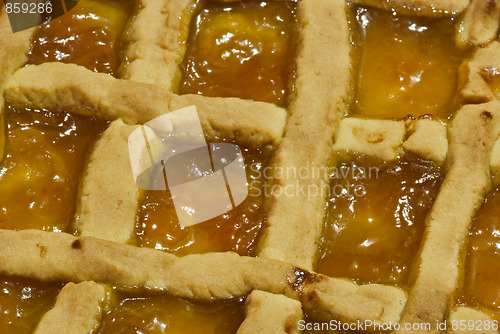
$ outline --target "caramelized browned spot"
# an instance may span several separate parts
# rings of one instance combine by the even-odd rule
[[[73,63],[84,66],[94,71],[112,74],[117,70],[120,60],[120,39],[129,15],[128,1],[108,0],[99,1],[93,0],[80,0],[76,7],[62,16],[38,28],[33,38],[28,63],[35,64],[58,61],[66,63]]]
[[[262,101],[283,105],[286,101],[291,79],[294,56],[295,2],[291,1],[264,2],[258,1],[204,1],[200,11],[192,20],[187,52],[182,65],[183,77],[180,89],[181,94],[195,93],[208,96],[237,97]]]
[[[301,291],[304,285],[313,284],[311,283],[319,282],[325,277],[323,276],[317,275],[317,274],[306,271],[299,268],[293,268],[294,279],[293,280],[289,280],[289,284],[291,288],[297,291]]]
[[[500,309],[500,283],[499,279],[500,275],[500,192],[498,189],[488,195],[483,205],[478,212],[473,222],[470,232],[470,240],[468,258],[466,266],[466,273],[464,293],[463,299],[474,306],[482,305],[491,308]]]
[[[123,298],[116,308],[104,316],[101,328],[96,332],[102,334],[158,334],[162,333],[177,334],[226,334],[235,333],[244,319],[244,304],[242,300],[238,300],[220,303],[200,304],[168,296],[158,296],[146,298]]]
[[[429,19],[401,16],[393,12],[357,7],[356,16],[359,33],[355,40],[359,53],[359,69],[357,97],[353,112],[364,116],[382,118],[401,118],[409,115],[416,116],[431,114],[443,118],[449,118],[454,110],[451,102],[457,87],[458,68],[464,56],[456,47],[454,41],[454,19]]]
[[[80,240],[78,239],[76,239],[76,240],[72,242],[71,247],[74,249],[80,249],[82,248],[82,244]]]
[[[247,174],[248,196],[240,205],[224,214],[199,224],[184,227],[179,224],[170,191],[148,191],[137,215],[137,230],[139,245],[159,249],[179,255],[198,253],[233,251],[241,255],[250,255],[254,250],[257,238],[263,223],[265,215],[262,208],[265,192],[262,187],[265,175],[263,170],[268,154],[260,151],[252,151],[245,149],[243,153]],[[199,173],[193,165],[192,173]]]
[[[19,111],[7,106],[6,112],[7,134],[6,155],[0,166],[0,228],[7,229],[41,229],[51,231],[64,231],[73,218],[75,208],[77,188],[83,169],[87,151],[99,133],[103,130],[105,123],[62,111],[32,110]]]
[[[0,279],[0,332],[12,334],[28,334],[32,333],[44,313],[48,311],[52,306],[58,293],[63,285],[60,283],[42,283],[22,278],[1,276]]]
[[[431,163],[412,158],[406,160],[381,165],[367,159],[358,163],[344,164],[337,168],[330,190],[332,197],[329,203],[320,252],[321,256],[318,267],[318,272],[335,277],[348,277],[363,282],[402,284],[407,282],[410,266],[419,246],[424,228],[424,221],[436,195],[442,179],[440,169]]]

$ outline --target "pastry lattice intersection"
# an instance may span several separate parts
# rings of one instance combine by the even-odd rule
[[[296,333],[300,320],[328,321],[334,319],[347,323],[369,320],[381,324],[434,324],[449,320],[492,320],[492,309],[474,307],[458,301],[466,269],[464,265],[468,231],[478,208],[497,179],[497,148],[499,109],[495,79],[497,51],[498,5],[487,1],[358,1],[351,5],[342,0],[301,0],[294,5],[297,39],[293,83],[287,102],[275,104],[231,97],[211,97],[179,93],[181,70],[192,21],[199,4],[186,0],[169,1],[141,0],[124,29],[121,65],[114,65],[115,77],[79,65],[51,62],[25,66],[35,29],[15,34],[9,33],[5,11],[0,16],[1,31],[0,95],[9,107],[45,110],[65,110],[70,114],[88,116],[109,123],[93,145],[78,188],[74,222],[67,232],[58,233],[34,230],[0,230],[0,273],[45,281],[68,282],[36,326],[35,333],[71,332],[87,333],[98,328],[113,309],[113,293],[155,296],[165,294],[201,302],[228,301],[245,297],[245,318],[237,329],[238,333]],[[438,184],[435,199],[426,205],[415,245],[404,265],[407,278],[396,281],[357,277],[356,270],[341,274],[322,275],[320,252],[326,215],[335,215],[337,210],[325,204],[333,200],[324,192],[286,196],[270,195],[263,206],[266,216],[253,257],[224,252],[179,256],[136,245],[136,215],[142,199],[133,179],[128,154],[127,137],[139,126],[161,115],[192,105],[196,106],[207,140],[227,140],[255,150],[266,148],[272,152],[271,167],[284,169],[323,168],[351,162],[359,157],[382,169],[391,164],[403,170],[414,161],[426,161],[443,175]],[[348,115],[351,107],[357,104],[353,87],[358,68],[356,62],[358,49],[352,46],[353,24],[349,22],[358,5],[379,7],[379,16],[390,10],[424,20],[451,20],[453,26],[459,26],[454,43],[457,48],[469,48],[471,55],[457,69],[457,89],[450,104],[455,109],[450,120],[441,115],[399,118],[378,118],[361,114]],[[325,185],[331,186],[327,175],[317,173],[304,178],[285,174],[270,181],[274,186],[324,189]],[[448,327],[450,333],[468,332]],[[426,332],[436,333],[441,330],[432,328]],[[331,250],[341,254],[342,247]]]

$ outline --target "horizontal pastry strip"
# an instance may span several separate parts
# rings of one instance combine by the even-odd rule
[[[345,119],[341,122],[337,140],[334,145],[334,150],[340,152],[345,152],[357,154],[362,154],[374,157],[387,161],[391,161],[399,158],[404,155],[404,151],[412,152],[425,159],[433,161],[439,164],[443,164],[446,158],[448,147],[448,142],[446,129],[446,125],[440,121],[423,118],[411,121],[399,120],[388,120],[364,119],[351,117]]]
[[[348,280],[331,278],[318,274],[305,271],[283,262],[262,258],[242,257],[232,252],[195,255],[180,257],[152,249],[120,244],[91,237],[75,237],[69,234],[27,230],[22,231],[0,230],[0,273],[28,277],[44,281],[70,281],[74,282],[93,281],[114,285],[118,290],[131,291],[142,291],[152,293],[167,293],[180,297],[208,301],[245,296],[255,289],[277,294],[284,294],[289,297],[301,301],[305,309],[313,310],[348,321],[362,320],[367,319],[382,322],[397,322],[406,300],[405,292],[398,288],[374,284],[359,286]]]
[[[236,141],[251,147],[261,147],[268,144],[276,145],[280,142],[283,134],[287,114],[285,110],[269,103],[257,102],[235,98],[217,98],[194,95],[177,95],[155,86],[122,79],[116,79],[106,74],[96,73],[74,64],[47,63],[40,65],[27,66],[17,71],[7,83],[4,95],[6,102],[16,106],[26,106],[37,108],[61,108],[76,113],[112,120],[120,118],[128,124],[144,123],[168,112],[192,105],[196,105],[205,134],[210,138],[222,138]]]

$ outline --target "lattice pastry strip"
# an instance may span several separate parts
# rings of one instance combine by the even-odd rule
[[[283,294],[293,299],[308,300],[307,307],[331,314],[337,314],[349,321],[360,319],[368,319],[386,322],[397,320],[405,300],[405,294],[401,289],[377,284],[357,286],[344,279],[335,279],[301,270],[289,264],[271,259],[244,257],[231,253],[212,253],[179,257],[156,250],[120,244],[91,237],[75,237],[65,233],[54,233],[31,230],[20,231],[0,230],[0,243],[5,246],[5,251],[0,254],[0,262],[3,273],[22,276],[29,276],[40,280],[81,282],[90,280],[112,285],[122,291],[146,291],[160,293],[167,293],[180,297],[207,301],[245,296],[255,289],[277,294]],[[44,246],[47,250],[44,256],[40,257],[40,245]],[[30,261],[31,267],[23,266],[24,261]]]
[[[130,210],[117,213],[84,211],[99,199],[99,194],[86,188],[84,182],[82,194],[80,233],[98,238],[32,231],[0,231],[0,243],[7,249],[0,254],[1,271],[11,274],[32,276],[41,280],[96,281],[114,285],[119,289],[149,289],[188,298],[223,299],[251,294],[248,303],[249,316],[240,330],[262,324],[264,315],[253,305],[260,299],[264,309],[270,305],[266,300],[278,298],[283,301],[282,314],[300,317],[297,300],[301,301],[305,311],[314,310],[324,314],[326,319],[337,317],[345,321],[368,319],[384,322],[398,321],[406,299],[404,292],[397,288],[379,285],[358,286],[348,281],[330,278],[297,268],[296,264],[309,270],[312,266],[323,215],[321,207],[326,199],[319,196],[305,212],[314,215],[306,232],[312,232],[303,250],[296,247],[303,238],[292,238],[285,243],[279,236],[279,230],[290,228],[279,212],[294,212],[294,201],[274,200],[270,216],[271,224],[263,243],[261,255],[286,261],[282,262],[269,259],[240,257],[230,253],[197,255],[180,258],[156,251],[104,241],[99,231],[105,221],[126,220],[125,234],[116,236],[118,242],[126,241],[135,202],[135,188],[131,182],[124,184],[127,191],[110,197],[113,202],[123,195]],[[198,106],[204,129],[209,138],[224,138],[256,147],[280,144],[287,112],[269,104],[239,100],[175,95],[168,90],[174,90],[178,76],[176,67],[184,52],[183,38],[191,7],[190,2],[162,3],[143,1],[143,9],[129,31],[128,65],[122,73],[133,80],[158,84],[167,91],[153,86],[93,73],[75,65],[51,64],[32,66],[19,70],[6,85],[5,96],[8,103],[43,108],[70,107],[71,111],[112,120],[122,118],[129,126],[115,120],[98,143],[85,179],[99,180],[104,156],[113,153],[115,158],[124,163],[125,134],[137,123],[143,123],[169,111],[193,104]],[[423,245],[418,271],[403,318],[403,322],[438,321],[446,316],[459,276],[457,261],[468,224],[489,183],[489,157],[497,132],[497,101],[486,105],[468,106],[459,111],[450,129],[449,173],[429,218],[429,226]],[[302,0],[298,9],[302,33],[297,64],[297,91],[290,108],[291,115],[275,161],[276,165],[299,167],[306,161],[324,167],[333,148],[331,140],[345,111],[350,79],[349,37],[343,1]],[[438,122],[422,119],[408,125],[395,121],[359,120],[350,118],[342,121],[335,149],[358,152],[363,143],[373,144],[367,154],[390,160],[399,157],[404,149],[442,163],[448,149],[444,126]],[[368,1],[368,5],[396,8],[418,15],[445,15],[463,10],[469,2],[394,1],[386,3]],[[148,42],[143,30],[161,20],[147,21],[157,7],[180,20],[170,20],[166,28]],[[51,321],[65,301],[66,291],[76,286],[70,285],[61,294],[52,313],[47,313],[39,328]],[[160,34],[165,32],[171,42],[150,62],[147,57],[155,54],[147,51],[158,47]],[[318,51],[327,43],[338,46],[334,64]],[[420,141],[430,135],[439,141],[438,151],[430,148],[431,141]],[[450,211],[449,198],[459,203],[460,213]],[[445,229],[460,222],[461,228],[450,234]],[[304,149],[313,141],[318,144],[314,153]],[[487,87],[486,101],[493,100],[495,94]],[[209,279],[199,283],[192,277],[208,275]],[[78,80],[64,76],[69,71],[79,74]],[[448,235],[450,242],[439,245],[441,235]],[[450,276],[436,281],[445,267]],[[111,152],[109,145],[119,145],[119,152]],[[383,131],[383,141],[371,140]],[[363,126],[380,124],[379,131]],[[324,34],[324,28],[331,25],[336,29]],[[22,267],[23,261],[32,262],[32,268]],[[435,254],[442,254],[444,261],[435,261]],[[49,250],[41,257],[40,245]],[[323,180],[313,179],[306,183],[318,184]],[[95,284],[98,300],[102,290]],[[311,107],[322,112],[310,114]],[[276,180],[284,185],[290,180]],[[298,214],[290,216],[299,222]],[[352,140],[344,140],[348,134]],[[267,294],[283,294],[287,297]],[[354,128],[367,129],[360,132]]]
[[[77,234],[83,236],[92,236],[121,243],[128,243],[135,233],[135,219],[140,199],[139,190],[131,177],[132,173],[128,149],[128,137],[138,126],[127,126],[120,120],[113,121],[97,143],[93,151],[82,179],[77,211],[75,219]]]
[[[128,124],[144,123],[168,112],[192,105],[197,105],[204,132],[209,139],[222,138],[236,141],[250,147],[259,147],[269,144],[276,145],[281,141],[287,111],[270,104],[243,100],[232,98],[212,98],[193,95],[176,95],[154,86],[126,80],[115,79],[105,74],[95,73],[76,65],[56,63],[48,63],[43,65],[25,67],[16,72],[7,85],[5,93],[6,102],[16,106],[31,106],[39,108],[65,108],[79,114],[98,117],[109,120],[121,119]],[[69,70],[76,75],[69,77],[65,75]]]
[[[498,33],[500,16],[500,3],[495,0],[472,0],[470,4],[465,11],[457,29],[457,36],[456,41],[459,46],[465,47],[470,45],[477,46],[485,45],[496,39]]]
[[[303,297],[309,301],[304,306],[311,309],[324,309],[324,313],[333,316],[339,316],[344,319],[351,320],[367,317],[372,320],[389,321],[396,321],[404,301],[404,293],[398,289],[373,285],[359,288],[352,283],[342,280],[328,280],[324,282],[318,279],[318,283],[311,282],[311,286],[305,284]],[[129,133],[135,127],[122,124],[116,120],[106,131],[101,139],[97,144],[87,171],[82,192],[85,196],[80,200],[83,206],[100,201],[127,201],[126,197],[127,193],[133,194],[136,190],[135,185],[126,182],[130,188],[129,190],[114,194],[107,191],[106,179],[101,177],[102,170],[107,171],[113,170],[113,168],[126,169],[126,162],[122,156],[127,149],[126,142],[127,138],[122,133]],[[91,235],[103,230],[110,221],[114,221],[117,214],[123,214],[111,206],[106,210],[96,210],[89,221],[89,216],[80,217],[80,223],[79,230],[86,235]],[[130,218],[126,221],[122,221],[119,230],[129,231],[133,230],[134,220]],[[179,295],[186,297],[201,297],[197,292],[184,292]],[[127,240],[128,236],[121,237],[122,231],[110,237],[119,241]],[[127,285],[123,282],[103,281],[110,284]],[[234,267],[229,265],[228,270],[241,267],[237,263]],[[95,259],[87,264],[81,264],[82,268],[88,267]],[[90,276],[85,279],[102,280],[96,277]],[[222,294],[227,297],[232,296],[231,292]],[[361,311],[357,308],[361,305],[366,305]],[[76,243],[80,248],[84,241]],[[116,258],[112,254],[104,258]],[[97,249],[101,248],[98,246],[88,246]],[[303,275],[299,271],[293,275]],[[365,313],[367,309],[372,310],[371,313]],[[211,262],[208,254],[206,261]],[[231,284],[232,280],[228,280],[227,285]],[[191,279],[198,275],[190,275]],[[130,213],[137,209],[131,208]],[[273,293],[277,290],[268,289]],[[108,197],[102,200],[101,196]],[[313,299],[306,296],[315,296]],[[145,268],[151,268],[147,264]],[[148,288],[154,288],[151,284]],[[384,305],[381,309],[378,305]],[[140,283],[129,283],[135,285]],[[297,288],[301,287],[299,282]],[[385,309],[384,313],[379,311]],[[318,295],[318,291],[323,292]],[[318,307],[319,302],[322,306]]]
[[[132,239],[135,233],[135,218],[139,201],[139,191],[130,177],[131,173],[127,141],[129,134],[138,126],[127,126],[121,120],[113,121],[96,144],[81,182],[81,188],[78,201],[79,204],[75,218],[77,235],[89,236],[121,243],[125,243]],[[41,319],[35,333],[51,333],[67,331],[74,333],[88,333],[98,328],[103,314],[106,310],[106,304],[110,296],[103,285],[90,281],[85,281],[78,284],[68,283],[60,292],[53,308]],[[70,311],[72,316],[67,316]]]
[[[254,290],[247,298],[246,318],[238,330],[237,334],[266,333],[285,333],[296,334],[301,332],[298,329],[297,325],[302,318],[302,310],[300,302],[290,299],[282,295],[276,295],[257,290]]]
[[[61,333],[66,332],[74,334],[82,333],[83,334],[89,333],[93,330],[98,327],[104,310],[104,304],[107,298],[106,288],[103,285],[89,281],[76,284],[71,282],[65,285],[58,295],[54,306],[43,316],[33,334],[40,334]]]
[[[125,53],[126,60],[121,69],[120,77],[140,82],[152,84],[173,92],[177,91],[181,75],[179,66],[185,53],[187,36],[196,1],[190,0],[159,1],[147,0],[142,0],[137,3],[139,10],[124,37],[124,42],[129,44]]]
[[[299,2],[299,22],[301,34],[297,59],[296,92],[290,105],[290,114],[285,131],[286,135],[276,154],[275,161],[276,168],[312,169],[328,165],[332,149],[332,141],[339,122],[346,112],[346,107],[351,76],[349,34],[345,1],[311,0]],[[293,263],[303,268],[311,269],[316,257],[317,245],[323,221],[323,209],[326,199],[322,193],[309,198],[305,193],[297,196],[282,196],[271,198],[272,207],[269,213],[266,229],[261,241],[259,256],[273,258]],[[295,189],[304,186],[322,188],[326,183],[323,175],[309,178],[287,177],[277,178],[272,181],[282,189],[289,187]]]
[[[427,219],[427,227],[417,264],[418,268],[402,318],[402,323],[429,323],[433,325],[444,320],[454,299],[461,275],[459,264],[462,259],[466,235],[472,219],[486,192],[490,186],[489,159],[493,143],[497,136],[497,118],[500,106],[499,102],[492,102],[488,104],[464,106],[456,115],[450,129],[450,150],[448,158],[448,172],[439,194]],[[439,332],[435,327],[429,333],[435,333]]]
[[[488,174],[481,178],[488,183],[487,191],[492,187],[498,186],[499,146],[498,110],[499,104],[496,92],[497,83],[495,79],[495,72],[498,63],[497,59],[500,54],[499,43],[495,40],[484,48],[476,50],[472,58],[469,62],[465,62],[463,66],[467,75],[464,80],[464,85],[461,92],[463,96],[467,97],[466,101],[472,102],[481,101],[492,101],[487,103],[471,105],[464,107],[471,115],[474,111],[476,115],[481,115],[483,119],[488,118],[493,128],[485,139],[490,142],[490,154],[483,158],[482,163],[489,167]],[[484,328],[472,330],[468,327],[464,330],[458,326],[448,326],[448,333],[452,334],[471,333],[498,333],[499,331],[491,326],[487,329],[484,324],[492,324],[494,319],[489,315],[480,310],[473,309],[467,306],[459,305],[453,305],[450,312],[449,320],[459,324],[464,322],[469,324],[471,320],[474,324]],[[460,268],[460,278],[466,269],[465,266]],[[459,282],[458,287],[459,291],[463,288],[464,282]],[[481,199],[484,198],[485,193],[483,191]],[[487,117],[490,110],[492,110],[490,115]]]
[[[333,147],[335,151],[341,152],[345,151],[350,153],[363,154],[381,159],[384,161],[390,161],[395,160],[403,156],[405,151],[411,152],[416,154],[424,159],[434,161],[440,165],[444,163],[448,149],[448,143],[445,124],[440,121],[427,119],[419,119],[414,121],[396,120],[387,120],[365,119],[353,117],[349,117],[344,119],[341,123],[337,136],[338,138]]]

